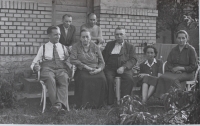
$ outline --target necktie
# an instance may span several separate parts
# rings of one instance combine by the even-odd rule
[[[60,60],[60,58],[57,51],[56,46],[54,43],[53,48],[53,59],[56,60]]]

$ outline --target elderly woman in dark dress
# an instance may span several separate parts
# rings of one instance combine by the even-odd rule
[[[181,30],[176,33],[176,40],[178,44],[177,46],[173,48],[169,54],[167,59],[167,63],[165,68],[165,72],[158,80],[157,86],[156,89],[155,96],[162,97],[162,94],[169,92],[170,87],[174,87],[178,89],[183,90],[185,89],[185,82],[194,78],[194,72],[197,68],[197,55],[195,50],[188,42],[188,34],[185,30]]]
[[[95,43],[91,42],[91,36],[89,31],[87,30],[81,30],[80,35],[80,42],[77,43],[72,46],[72,51],[70,57],[70,62],[75,65],[77,69],[74,76],[75,82],[75,94],[76,104],[77,108],[84,107],[98,108],[104,105],[105,96],[106,90],[106,84],[107,86],[106,78],[103,71],[105,64],[101,52],[99,48]]]
[[[140,66],[140,74],[138,75],[142,82],[142,102],[145,103],[146,103],[147,99],[152,95],[155,89],[156,84],[157,84],[158,77],[162,75],[162,65],[163,65],[162,61],[155,58],[157,55],[157,51],[155,47],[151,46],[146,46],[143,50],[147,58],[147,60],[141,63]]]

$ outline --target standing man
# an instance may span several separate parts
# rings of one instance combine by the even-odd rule
[[[52,104],[52,107],[53,111],[60,112],[65,112],[66,108],[69,112],[68,99],[68,77],[70,70],[68,65],[67,65],[69,61],[69,56],[68,51],[65,46],[63,46],[60,42],[59,44],[60,34],[60,29],[56,26],[51,26],[47,29],[47,33],[49,38],[49,42],[40,47],[38,52],[32,63],[31,68],[34,71],[41,71],[41,80],[44,81],[44,82],[47,87],[50,100]],[[37,63],[40,62],[40,65]]]
[[[66,15],[63,15],[62,20],[63,24],[58,25],[59,29],[60,27],[61,34],[59,42],[64,45],[68,47],[69,47],[70,50],[71,48],[71,47],[75,42],[76,41],[75,38],[76,37],[75,34],[76,30],[75,26],[71,25],[72,21],[72,16],[68,14],[64,14]]]
[[[132,87],[136,85],[137,84],[133,81],[132,68],[135,64],[136,65],[137,60],[135,56],[135,47],[131,44],[125,41],[125,29],[118,27],[115,30],[115,40],[113,41],[108,42],[104,50],[103,51],[103,55],[106,67],[105,65],[105,67],[104,71],[107,79],[108,87],[108,105],[112,105],[114,102],[115,97],[114,88],[114,80],[116,76],[121,77],[121,88],[120,86],[121,93],[121,97],[125,96],[126,95],[130,95],[132,90]]]
[[[86,30],[90,31],[91,37],[91,41],[97,44],[98,45],[100,45],[104,43],[104,38],[103,40],[102,32],[100,27],[96,25],[97,21],[97,18],[95,14],[94,13],[90,13],[89,15],[88,13],[88,21],[87,23],[82,25],[80,30],[86,29]]]

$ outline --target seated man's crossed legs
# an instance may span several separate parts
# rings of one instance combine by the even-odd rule
[[[41,69],[41,80],[44,81],[45,84],[48,90],[49,98],[52,104],[52,109],[56,111],[64,111],[65,109],[69,110],[68,105],[68,84],[69,86],[68,78],[69,78],[66,70],[64,69],[59,69],[55,70],[47,67],[45,67]]]

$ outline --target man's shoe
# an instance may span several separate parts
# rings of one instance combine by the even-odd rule
[[[66,114],[66,110],[62,108],[61,108],[59,112],[59,114],[63,115]]]
[[[57,103],[56,104],[52,106],[52,110],[53,112],[57,112],[61,110],[61,104]]]
[[[56,113],[60,110],[60,107],[58,106],[52,106],[51,110]]]

